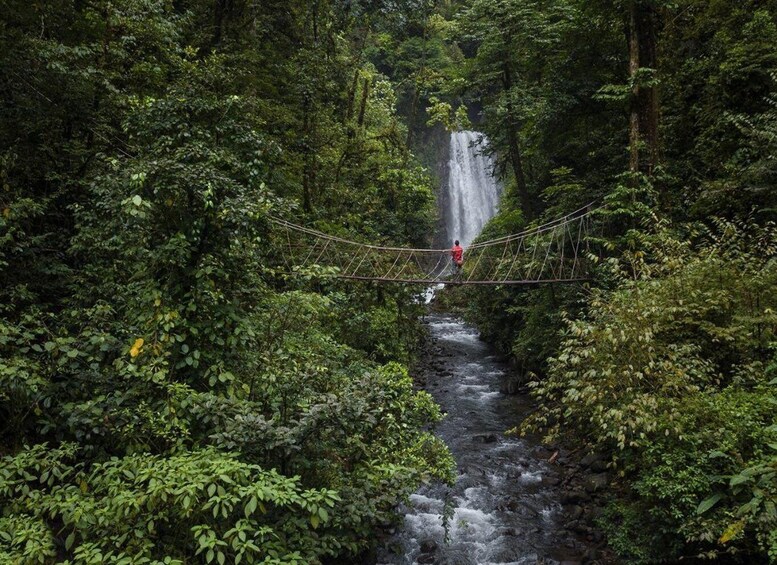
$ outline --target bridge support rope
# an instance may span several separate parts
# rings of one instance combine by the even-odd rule
[[[282,250],[282,262],[291,274],[319,269],[328,276],[344,279],[393,283],[430,285],[441,283],[456,285],[523,285],[547,283],[568,283],[586,280],[588,241],[591,215],[597,210],[590,205],[554,221],[520,232],[488,241],[478,242],[465,249],[465,263],[460,272],[455,274],[448,249],[418,249],[375,245],[348,240],[271,216],[270,220],[275,227],[272,234],[280,243],[276,248]]]

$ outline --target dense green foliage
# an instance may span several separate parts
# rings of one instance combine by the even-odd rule
[[[311,563],[350,558],[372,547],[376,528],[392,521],[395,504],[425,479],[451,477],[451,455],[427,429],[442,416],[428,395],[414,391],[407,369],[421,336],[411,290],[339,283],[312,268],[291,279],[283,271],[268,215],[279,215],[347,238],[419,246],[429,242],[435,220],[431,169],[442,156],[442,128],[475,127],[488,135],[504,189],[501,211],[481,237],[499,237],[597,202],[603,205],[587,259],[593,280],[586,286],[481,289],[463,293],[469,315],[486,337],[516,359],[540,404],[527,426],[606,452],[617,478],[603,523],[611,545],[629,562],[658,562],[696,556],[777,562],[777,434],[775,424],[777,241],[777,3],[773,0],[533,0],[387,1],[109,0],[28,2],[5,0],[0,22],[0,560],[14,563],[209,562]]]
[[[445,25],[436,25],[445,40],[459,47],[463,60],[451,60],[445,72],[454,76],[446,93],[453,115],[461,102],[478,112],[477,127],[488,134],[505,188],[501,209],[480,238],[488,240],[564,215],[592,202],[607,207],[598,213],[588,261],[593,281],[584,287],[503,288],[456,291],[446,299],[463,305],[485,338],[513,357],[540,403],[526,426],[606,453],[617,478],[604,524],[612,547],[629,563],[673,561],[694,556],[726,557],[743,562],[777,562],[777,495],[775,385],[777,296],[775,292],[777,185],[775,174],[777,86],[777,4],[772,1],[723,2],[718,0],[593,2],[573,0],[475,0],[461,3]]]
[[[403,363],[411,360],[419,338],[418,309],[409,290],[340,285],[317,277],[288,279],[280,270],[266,215],[271,212],[356,237],[419,245],[429,236],[434,206],[430,179],[406,145],[407,131],[395,110],[394,86],[364,57],[364,40],[392,22],[363,20],[364,6],[327,2],[226,2],[134,0],[127,2],[5,2],[0,27],[0,84],[3,98],[0,145],[0,557],[2,563],[173,563],[316,563],[329,558],[354,556],[373,547],[375,528],[392,522],[395,505],[425,480],[450,477],[452,462],[445,446],[425,429],[442,416],[429,395],[415,391]]]
[[[752,233],[731,224],[722,224],[716,241],[693,245],[663,231],[644,247],[652,252],[649,260],[638,256],[625,272],[613,274],[624,281],[612,292],[593,292],[585,318],[566,321],[565,341],[551,362],[547,378],[533,385],[545,409],[536,412],[528,423],[556,434],[569,426],[597,448],[610,454],[631,492],[628,502],[612,506],[609,526],[613,546],[632,562],[654,561],[695,552],[715,554],[709,543],[719,541],[718,550],[745,551],[777,558],[775,498],[777,494],[777,418],[774,411],[777,364],[774,350],[777,296],[777,234],[774,229]],[[645,520],[659,526],[645,530]]]

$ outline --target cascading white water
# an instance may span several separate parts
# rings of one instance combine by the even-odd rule
[[[488,140],[483,134],[471,131],[452,132],[450,143],[449,177],[444,218],[449,246],[457,239],[465,249],[480,233],[484,226],[496,213],[499,201],[500,187],[493,174],[493,162],[490,156],[486,154]]]

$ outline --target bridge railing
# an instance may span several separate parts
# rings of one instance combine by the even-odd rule
[[[532,284],[550,282],[571,282],[585,279],[587,274],[586,256],[592,209],[586,208],[535,228],[489,241],[479,242],[464,250],[464,265],[462,269],[454,269],[449,249],[419,249],[382,246],[352,241],[278,218],[272,217],[276,247],[282,249],[283,268],[290,273],[299,272],[313,266],[325,267],[332,276],[344,279],[399,283],[432,284],[441,282],[452,284]]]

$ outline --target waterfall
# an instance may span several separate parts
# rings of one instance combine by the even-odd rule
[[[496,213],[499,200],[500,186],[492,174],[494,161],[485,153],[489,141],[484,135],[473,131],[452,132],[450,143],[449,178],[443,212],[448,241],[446,245],[452,245],[453,241],[458,239],[465,248],[478,236],[485,225]]]

